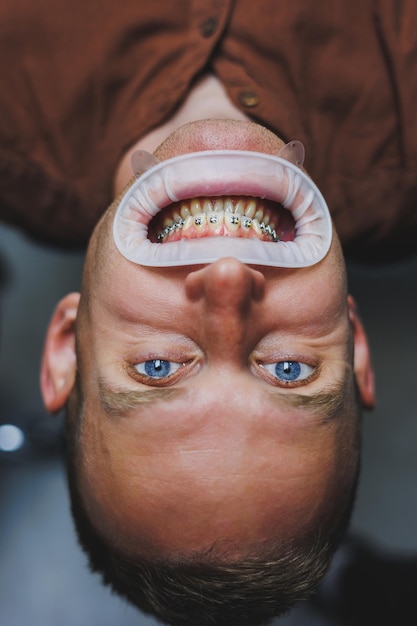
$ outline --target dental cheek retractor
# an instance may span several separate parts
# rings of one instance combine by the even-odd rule
[[[318,263],[328,252],[332,237],[332,223],[325,200],[316,185],[301,169],[304,151],[300,142],[289,142],[277,156],[254,152],[229,150],[189,153],[161,162],[148,153],[140,151],[133,154],[132,163],[135,173],[142,172],[122,197],[115,215],[113,227],[114,241],[121,254],[130,261],[143,266],[160,267],[205,264],[227,256],[232,256],[247,264],[294,268],[305,267]],[[176,241],[154,242],[149,239],[148,226],[153,218],[163,209],[182,200],[197,198],[215,198],[220,196],[259,198],[278,203],[291,213],[295,224],[295,235],[292,241],[262,240],[256,237],[224,236],[206,236],[189,239],[181,238]]]

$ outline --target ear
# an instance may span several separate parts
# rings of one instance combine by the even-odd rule
[[[354,371],[359,391],[363,406],[367,409],[372,409],[375,405],[375,389],[374,374],[372,366],[370,352],[366,333],[356,307],[356,303],[353,297],[348,295],[348,304],[349,318],[351,322],[353,330],[354,350]]]
[[[56,308],[49,325],[46,337],[41,365],[41,376],[40,380],[42,396],[45,406],[50,413],[55,413],[62,409],[72,389],[75,379],[76,363],[75,340],[75,325],[80,297],[80,293],[70,293],[60,301]]]

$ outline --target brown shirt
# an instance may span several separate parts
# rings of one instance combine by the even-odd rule
[[[232,101],[247,114],[287,139],[300,139],[306,145],[306,167],[326,197],[347,253],[370,255],[372,259],[387,258],[417,250],[417,36],[417,3],[413,0],[362,0],[358,2],[318,0],[125,0],[121,1],[87,0],[78,3],[68,0],[7,0],[0,5],[0,217],[40,239],[62,245],[84,244],[97,220],[112,199],[112,182],[116,165],[127,148],[147,132],[167,120],[185,96],[192,81],[203,71],[212,71],[224,85]]]

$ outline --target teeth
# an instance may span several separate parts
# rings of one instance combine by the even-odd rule
[[[209,216],[208,217],[208,223],[210,231],[214,233],[220,234],[223,225],[224,219],[224,212],[222,211],[220,212],[211,212]]]
[[[239,215],[234,214],[227,212],[225,212],[225,224],[229,231],[236,231],[239,229],[240,223],[240,219]]]
[[[200,214],[194,215],[194,224],[195,228],[199,231],[203,231],[205,228],[207,224],[207,214],[203,213],[198,213]]]
[[[252,222],[252,228],[256,235],[260,238],[262,235],[262,230],[260,225],[258,221],[254,219]]]
[[[177,221],[167,220],[167,222],[172,222],[169,224],[167,224],[162,232],[158,234],[158,238],[157,236],[158,241],[161,241],[167,236],[173,232],[182,228],[183,228],[185,222],[184,221],[180,216]]]
[[[210,200],[206,199],[203,203],[203,207],[202,208],[203,212],[208,214],[213,212],[213,206]]]
[[[241,215],[242,217],[245,213],[245,204],[243,200],[238,200],[238,201],[235,206],[235,213]]]
[[[209,224],[217,224],[224,220],[224,213],[222,212],[210,212],[212,213],[208,216],[208,220]]]
[[[264,213],[262,209],[258,209],[254,215],[253,218],[259,222],[260,224],[263,220]]]
[[[247,200],[241,199],[234,202],[231,198],[217,198],[212,201],[208,198],[198,199],[193,198],[189,203],[183,203],[179,211],[175,209],[170,217],[166,217],[163,222],[163,229],[158,236],[158,241],[162,241],[171,234],[180,229],[185,231],[192,227],[200,233],[204,231],[207,225],[212,234],[222,234],[223,223],[230,233],[235,232],[240,228],[247,232],[251,230],[259,239],[267,235],[274,241],[278,241],[275,228],[275,223],[271,221],[269,215],[264,212],[264,207],[259,205],[259,201],[252,199]]]
[[[190,215],[190,211],[188,207],[185,204],[181,206],[181,210],[180,213],[183,220],[184,218],[184,220]]]
[[[163,226],[165,229],[170,227],[173,224],[174,220],[170,218],[165,218],[163,222]]]
[[[223,207],[225,212],[235,213],[235,207],[232,200],[229,198],[228,198],[224,200],[224,205]]]
[[[263,228],[263,229],[265,233],[269,235],[272,239],[274,242],[278,241],[277,235],[275,229],[269,224]],[[261,227],[262,229],[262,224]]]
[[[244,216],[246,217],[241,218],[241,226],[244,230],[249,231],[252,227],[252,219],[248,217]]]
[[[193,199],[191,202],[190,207],[191,215],[195,216],[200,214],[202,213],[202,209],[200,201],[197,199]]]
[[[247,205],[245,212],[245,215],[250,218],[254,218],[256,211],[256,205],[257,207],[255,200],[250,200]]]
[[[194,220],[193,216],[190,215],[185,219],[183,227],[183,231],[185,231],[187,230],[194,225]]]

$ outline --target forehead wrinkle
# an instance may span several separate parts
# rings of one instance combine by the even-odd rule
[[[141,406],[147,406],[158,401],[165,400],[170,400],[183,393],[183,390],[176,388],[152,388],[145,390],[132,390],[127,388],[110,386],[101,376],[98,381],[98,394],[100,403],[106,413],[113,417],[119,417]]]

